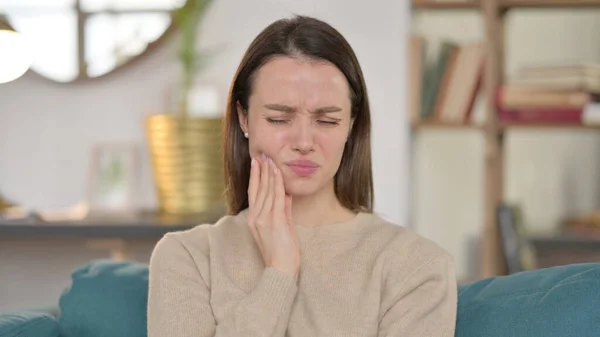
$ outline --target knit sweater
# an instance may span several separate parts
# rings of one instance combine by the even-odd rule
[[[359,213],[350,221],[314,227],[295,226],[300,245],[301,265],[297,279],[274,268],[265,268],[260,252],[246,223],[247,209],[238,214],[225,216],[214,224],[202,224],[188,230],[168,233],[156,245],[151,255],[149,271],[148,337],[234,337],[243,336],[288,337],[338,336],[343,337],[392,336],[422,337],[429,336],[454,337],[457,306],[457,287],[453,261],[447,252],[433,242],[403,227],[390,223],[371,213]]]

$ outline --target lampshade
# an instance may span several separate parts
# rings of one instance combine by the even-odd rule
[[[1,15],[0,17],[0,84],[10,82],[22,76],[29,68],[33,61],[33,52],[30,46],[22,35],[11,29]]]

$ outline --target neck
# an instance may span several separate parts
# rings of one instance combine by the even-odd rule
[[[343,206],[338,200],[335,194],[333,184],[331,186],[323,189],[315,194],[304,196],[294,196],[292,199],[292,216],[294,225],[305,227],[313,227],[351,220],[355,215],[354,213]]]

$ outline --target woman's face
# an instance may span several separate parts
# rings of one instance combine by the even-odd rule
[[[268,62],[256,72],[253,84],[253,91],[249,99],[248,116],[245,115],[238,103],[238,115],[244,132],[248,132],[250,155],[259,159],[262,153],[271,158],[280,169],[283,175],[286,193],[292,196],[307,196],[329,187],[333,188],[333,179],[338,169],[351,126],[351,106],[349,88],[345,77],[337,67],[325,61],[316,62],[288,57],[277,57]]]

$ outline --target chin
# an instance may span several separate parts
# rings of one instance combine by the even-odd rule
[[[293,197],[303,197],[313,195],[319,190],[319,186],[313,182],[305,181],[291,181],[290,183],[286,182],[286,186],[285,190],[287,194]]]

